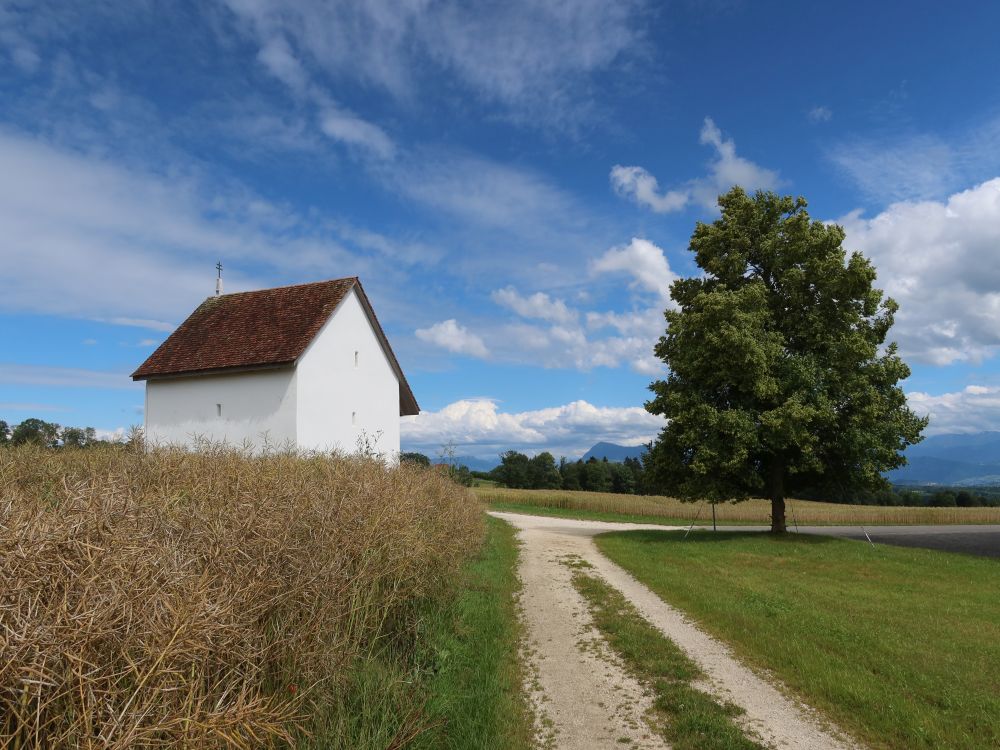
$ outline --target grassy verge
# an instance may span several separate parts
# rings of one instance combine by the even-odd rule
[[[619,592],[599,579],[584,573],[578,568],[573,577],[574,585],[589,604],[596,626],[606,638],[611,648],[621,656],[626,666],[639,680],[652,688],[654,693],[653,711],[656,726],[675,750],[763,750],[763,746],[746,737],[733,719],[741,710],[731,704],[723,705],[707,694],[692,687],[690,682],[703,676],[698,667],[673,643],[647,622]]]
[[[522,673],[518,654],[520,627],[515,603],[519,584],[516,574],[517,548],[512,527],[496,519],[488,519],[486,537],[481,552],[464,567],[457,592],[446,606],[436,603],[425,608],[413,642],[389,644],[356,668],[340,702],[328,714],[324,724],[303,748],[410,748],[422,750],[465,750],[472,747],[487,750],[526,750],[531,747],[532,721],[522,690]]]
[[[1000,746],[1000,568],[993,560],[926,550],[886,547],[873,550],[865,543],[821,537],[694,533],[683,543],[680,532],[646,532],[611,533],[597,537],[598,548],[669,602],[694,616],[706,630],[732,645],[736,653],[750,664],[770,670],[807,702],[874,748],[980,748]]]
[[[516,597],[520,586],[516,573],[518,553],[513,527],[490,517],[486,541],[482,552],[466,569],[462,591],[450,609],[428,622],[426,655],[433,668],[427,687],[430,697],[425,708],[435,728],[418,739],[415,746],[422,748],[475,748],[503,750],[531,747],[532,721],[522,689],[522,673],[518,654],[520,631]]]
[[[641,519],[645,523],[662,523],[668,525],[711,524],[712,508],[704,503],[687,503],[671,497],[556,490],[530,490],[499,487],[473,487],[474,491],[479,498],[497,510],[504,506],[521,506],[519,512],[601,520],[628,520]],[[788,522],[803,525],[912,525],[935,524],[977,524],[1000,523],[1000,508],[959,508],[895,507],[848,505],[791,499],[788,508]],[[721,503],[716,506],[717,523],[721,525],[748,524],[770,524],[770,501],[756,499],[738,503]]]

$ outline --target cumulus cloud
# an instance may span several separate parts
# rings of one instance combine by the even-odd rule
[[[671,271],[663,250],[647,240],[634,238],[628,245],[610,248],[589,264],[590,276],[629,277],[633,309],[625,311],[609,310],[582,310],[542,292],[527,295],[510,286],[494,292],[492,298],[498,304],[512,311],[522,319],[490,328],[491,355],[498,360],[528,363],[550,368],[569,368],[587,371],[597,367],[615,368],[625,366],[644,375],[658,376],[664,373],[664,364],[653,355],[653,346],[664,330],[663,309],[669,303],[669,286],[677,276]]]
[[[923,392],[911,392],[906,395],[909,405],[917,414],[931,418],[925,434],[968,433],[995,430],[1000,422],[1000,387],[994,386],[970,385],[959,391],[933,395]]]
[[[445,349],[453,353],[464,354],[479,358],[485,358],[489,356],[489,352],[482,339],[460,324],[454,319],[449,319],[434,324],[426,328],[416,329],[415,334],[420,340]]]
[[[721,131],[711,118],[705,117],[698,142],[713,147],[716,157],[708,163],[708,175],[688,181],[677,188],[660,193],[657,179],[643,167],[615,165],[612,169],[609,177],[613,187],[617,193],[659,213],[679,211],[692,202],[706,208],[715,208],[718,196],[737,184],[750,191],[759,189],[774,190],[781,182],[777,172],[767,169],[737,154],[734,140],[724,138]]]
[[[508,287],[494,291],[491,296],[494,301],[512,310],[522,317],[539,319],[562,324],[572,323],[577,319],[578,313],[567,306],[563,300],[555,299],[544,293],[540,292],[527,296],[523,296],[512,287]]]
[[[590,264],[592,273],[621,273],[633,276],[633,284],[647,291],[657,294],[664,300],[669,299],[669,287],[678,277],[670,268],[669,263],[663,250],[648,240],[633,237],[629,245],[610,249]]]
[[[977,362],[996,353],[1000,344],[1000,177],[949,197],[946,201],[900,202],[867,220],[857,210],[839,221],[847,232],[846,248],[861,250],[877,267],[879,285],[902,306],[890,336],[898,341],[904,355],[940,366],[959,361]]]
[[[641,407],[599,407],[582,400],[559,406],[537,410],[511,413],[501,411],[497,402],[489,399],[470,399],[457,401],[436,412],[423,412],[418,416],[401,419],[402,441],[406,448],[418,450],[433,450],[445,445],[454,445],[457,452],[483,456],[494,455],[503,450],[512,448],[533,453],[548,450],[558,455],[579,456],[600,440],[629,445],[641,444],[652,440],[665,423],[662,418],[650,414]]]
[[[610,180],[615,191],[620,195],[633,200],[640,205],[644,205],[658,213],[667,213],[681,210],[687,205],[691,197],[689,189],[681,189],[660,193],[657,179],[644,168],[637,166],[626,166],[616,165],[611,169]]]

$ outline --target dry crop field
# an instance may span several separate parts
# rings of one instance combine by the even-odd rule
[[[419,606],[445,592],[483,537],[482,511],[465,490],[435,473],[407,467],[388,469],[374,460],[280,455],[254,458],[221,449],[197,453],[117,447],[56,451],[26,446],[0,450],[0,748],[144,748],[148,747],[251,748],[310,744],[310,737],[337,724],[350,676],[374,649],[413,641]],[[400,741],[419,731],[421,718],[416,711],[395,734]]]
[[[531,490],[485,487],[477,487],[473,490],[484,501],[503,509],[530,512],[531,508],[553,509],[570,513],[576,511],[692,521],[711,522],[711,508],[704,503],[685,503],[670,497],[555,490]],[[966,524],[1000,523],[1000,508],[956,508],[898,507],[848,505],[799,500],[791,500],[789,504],[788,521],[804,525]],[[716,516],[719,524],[730,522],[770,524],[770,502],[763,500],[749,500],[741,503],[727,503],[716,505]]]

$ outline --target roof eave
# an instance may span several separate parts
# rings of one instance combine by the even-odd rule
[[[295,364],[294,360],[275,363],[259,364],[183,371],[175,372],[143,374],[137,371],[131,375],[132,381],[143,381],[172,379],[202,376],[222,375],[256,371],[293,368]]]

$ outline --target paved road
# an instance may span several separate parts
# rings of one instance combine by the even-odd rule
[[[934,525],[930,526],[870,526],[865,528],[873,543],[915,547],[1000,558],[1000,525]],[[798,532],[839,537],[866,541],[864,530],[857,526],[799,526]],[[728,531],[766,531],[769,527],[719,526]],[[795,531],[795,526],[790,526],[789,531]]]

